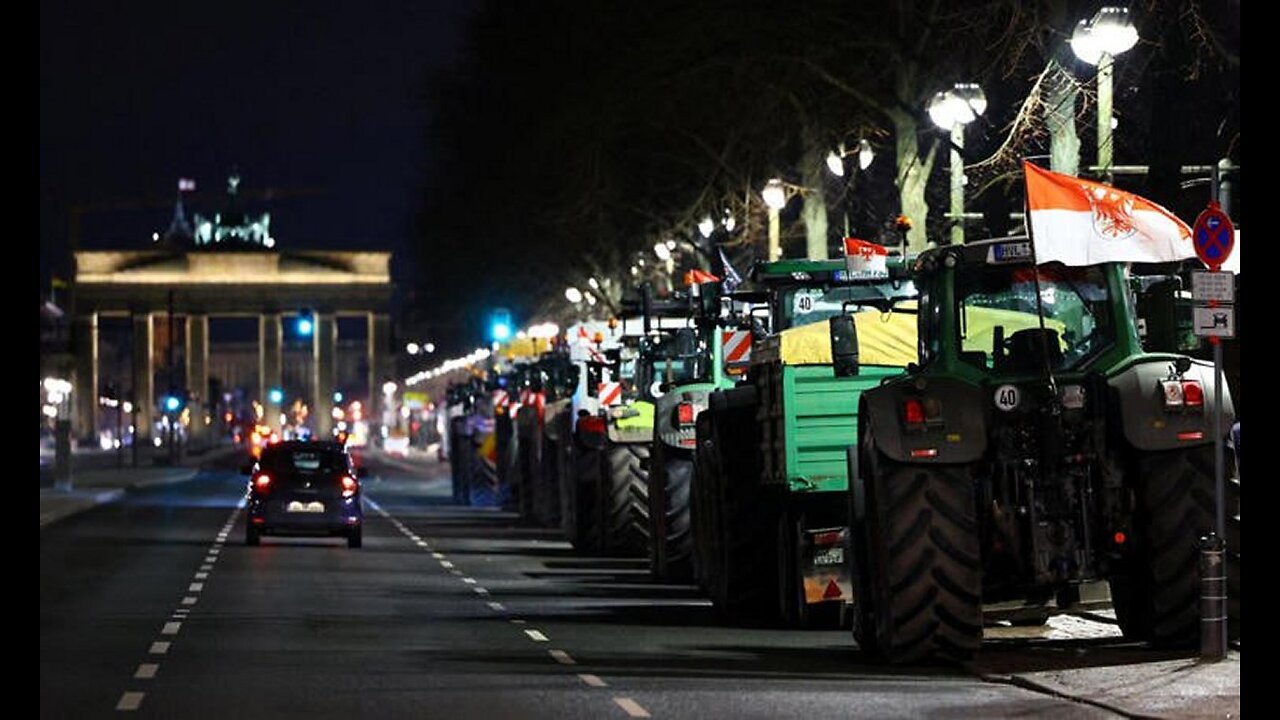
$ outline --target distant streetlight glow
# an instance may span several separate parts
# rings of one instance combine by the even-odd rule
[[[767,206],[774,210],[780,210],[785,206],[786,202],[785,187],[780,179],[774,178],[768,181],[762,192],[762,197]]]
[[[583,301],[583,293],[575,287],[568,287],[565,291],[565,296],[568,301],[575,304]]]
[[[383,394],[389,396],[394,394],[397,388],[397,384],[392,381],[388,381],[382,385]]]
[[[595,277],[591,277],[588,281],[589,286],[593,289],[599,290],[600,285]]]
[[[654,253],[659,259],[664,261],[669,259],[672,257],[672,253],[665,243],[660,241],[653,246]]]
[[[1110,182],[1113,151],[1112,131],[1116,125],[1112,116],[1114,57],[1132,48],[1139,38],[1136,29],[1130,21],[1128,8],[1109,6],[1101,8],[1090,21],[1081,20],[1077,25],[1070,40],[1071,48],[1080,60],[1097,67],[1097,162],[1103,182]]]
[[[859,141],[858,155],[859,161],[859,167],[863,170],[867,169],[874,159],[874,152],[869,142],[865,138]]]
[[[780,234],[780,210],[786,205],[786,195],[785,188],[781,180],[776,177],[768,181],[762,192],[762,197],[768,208],[769,228],[768,261],[774,261],[781,258]]]
[[[428,342],[424,347],[425,352],[429,354],[434,352],[436,348],[435,343]]]
[[[826,164],[830,172],[838,177],[843,177],[845,172],[843,160],[840,154],[836,153],[835,151],[831,151],[826,158]]]
[[[405,348],[407,353],[411,355],[415,355],[419,353],[421,347],[415,342],[408,342]]]
[[[713,231],[715,226],[715,223],[709,215],[703,218],[698,224],[699,231],[704,238],[709,238]]]

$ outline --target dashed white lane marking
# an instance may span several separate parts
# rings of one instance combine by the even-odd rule
[[[473,587],[474,593],[481,595],[486,595],[490,592],[485,588],[476,586],[478,587]]]
[[[420,547],[428,547],[427,543],[419,539],[414,542]]]
[[[203,588],[203,583],[195,582],[197,583],[190,583],[188,591],[191,592],[201,592]]]
[[[648,711],[631,698],[625,697],[615,697],[614,702],[632,717],[639,718],[647,718],[651,717]]]
[[[208,556],[204,558],[204,562],[211,565],[213,563],[217,560],[216,556]]]
[[[438,552],[433,552],[432,557],[438,560],[443,560],[447,557],[443,554]]]
[[[200,566],[200,570],[204,572],[207,572],[212,570],[212,565],[206,564]]]
[[[539,631],[535,629],[530,629],[523,632],[533,640],[539,642],[549,642],[549,638]]]
[[[167,622],[163,627],[162,634],[171,635],[176,635],[179,631],[181,624],[180,622]]]
[[[145,663],[139,665],[134,676],[135,679],[153,679],[158,671],[159,665],[154,663]]]
[[[140,706],[145,695],[143,692],[131,692],[124,692],[119,700],[115,709],[118,711],[130,711],[137,710]]]
[[[548,651],[551,656],[558,662],[565,665],[573,665],[577,663],[568,653],[562,650],[554,649]]]
[[[461,579],[463,580],[462,581],[467,584],[476,584],[477,581],[473,578],[469,577],[465,577]]]
[[[593,687],[607,687],[607,684],[597,676],[592,674],[579,674],[578,677],[587,685]]]
[[[523,619],[517,618],[513,618],[509,620],[513,624],[524,624],[527,622]]]
[[[442,560],[440,563],[442,567],[447,568],[453,568],[454,564],[450,561],[446,560]]]
[[[162,655],[167,654],[171,644],[170,642],[158,641],[152,643],[149,649],[149,653],[152,654]]]
[[[220,549],[219,549],[215,547],[208,552],[208,554],[216,556],[220,553]]]
[[[505,610],[505,606],[499,602],[487,602],[488,606],[494,611],[501,612]]]
[[[182,598],[182,604],[187,605],[193,605],[197,603],[197,598],[192,596]]]
[[[464,573],[460,570],[456,568],[454,568],[449,570],[450,574],[456,576],[462,576]]]
[[[197,572],[194,576],[195,579],[200,580],[207,579],[208,575],[208,572]]]

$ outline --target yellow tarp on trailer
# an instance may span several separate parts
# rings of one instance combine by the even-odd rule
[[[908,363],[917,361],[917,316],[912,312],[897,312],[885,313],[875,310],[853,313],[857,333],[860,364],[905,367]],[[784,365],[832,364],[829,322],[816,322],[782,331],[779,335],[779,356]],[[899,309],[915,309],[915,302],[898,304]]]

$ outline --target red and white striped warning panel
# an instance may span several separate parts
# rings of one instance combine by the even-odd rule
[[[752,333],[748,330],[735,330],[731,331],[722,331],[722,351],[725,368],[733,374],[744,371],[750,363],[752,339]]]
[[[493,393],[493,403],[494,407],[504,407],[508,404],[509,398],[508,394],[506,390],[495,390]]]
[[[622,387],[621,383],[611,382],[603,382],[598,385],[598,397],[602,406],[611,406],[621,401]]]

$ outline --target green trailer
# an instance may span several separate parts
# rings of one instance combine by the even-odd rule
[[[851,600],[851,579],[845,557],[848,533],[846,447],[857,434],[856,398],[863,392],[900,373],[915,357],[914,286],[896,257],[884,273],[852,277],[843,261],[783,261],[756,266],[752,280],[770,296],[772,332],[756,337],[747,380],[730,389],[710,392],[707,411],[697,417],[693,513],[695,556],[699,581],[719,612],[735,620],[793,626],[837,623],[843,605]],[[834,377],[827,319],[850,312],[857,318],[863,359],[856,374]]]

